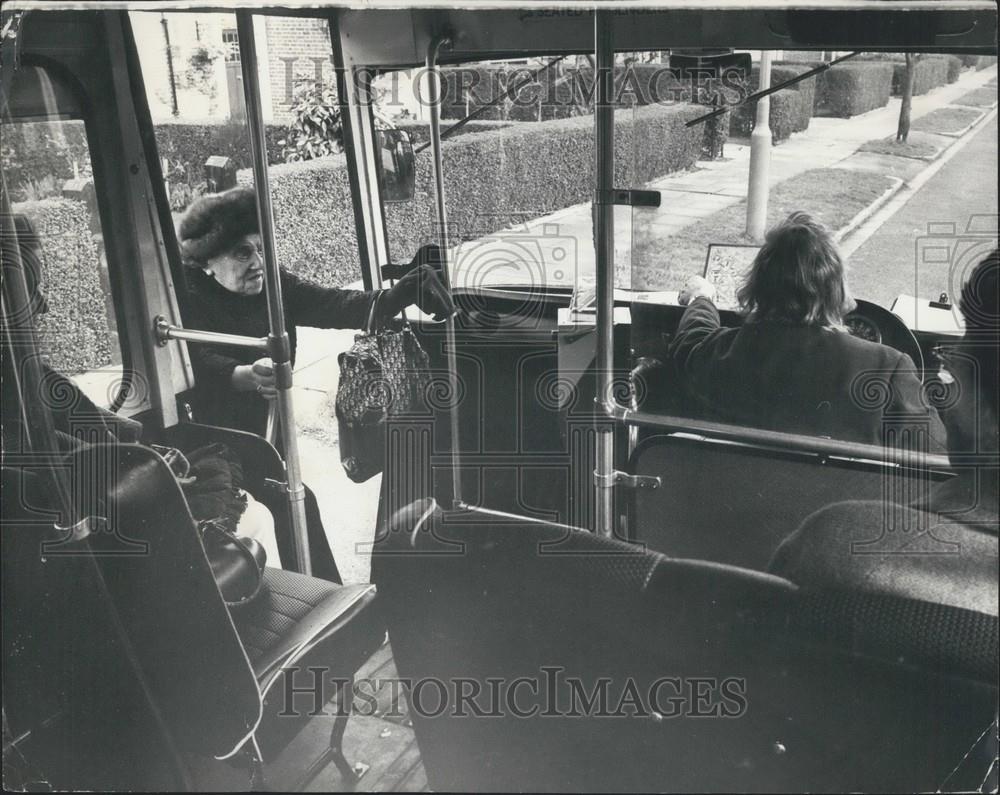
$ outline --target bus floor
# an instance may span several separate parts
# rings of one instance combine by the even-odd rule
[[[356,698],[343,741],[345,755],[351,764],[362,763],[370,767],[352,788],[332,762],[326,765],[303,791],[311,792],[357,791],[362,792],[428,792],[427,782],[405,700],[395,683],[398,679],[390,645],[388,640],[356,674],[356,690],[365,694]],[[289,791],[296,786],[307,769],[321,756],[327,745],[335,707],[329,703],[324,710],[330,715],[318,715],[310,720],[299,734],[277,758],[267,761],[265,772],[269,788],[276,791]],[[197,792],[247,791],[249,779],[246,768],[212,760],[193,757],[188,759]]]

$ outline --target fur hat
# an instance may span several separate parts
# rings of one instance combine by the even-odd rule
[[[245,186],[239,186],[220,193],[204,196],[190,206],[179,223],[178,236],[182,254],[187,264],[198,266],[230,249],[245,235],[259,232],[255,189]]]

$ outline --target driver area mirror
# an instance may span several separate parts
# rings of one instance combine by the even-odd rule
[[[415,190],[415,157],[409,133],[396,129],[376,130],[376,142],[377,146],[376,159],[379,188],[384,202],[404,202],[412,200]]]

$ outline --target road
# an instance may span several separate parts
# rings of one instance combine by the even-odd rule
[[[849,281],[855,295],[889,307],[897,295],[903,293],[936,299],[943,291],[955,298],[956,288],[974,260],[989,247],[996,247],[997,236],[998,190],[997,172],[998,162],[998,124],[997,117],[982,125],[960,151],[917,191],[909,201],[849,258]],[[943,245],[928,238],[928,224],[936,225],[934,229],[953,253],[951,258],[929,253],[943,251]],[[949,236],[946,230],[953,224],[957,235]],[[975,232],[966,234],[971,221]]]

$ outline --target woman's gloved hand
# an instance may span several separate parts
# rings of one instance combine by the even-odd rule
[[[391,318],[408,306],[415,305],[423,312],[432,316],[439,322],[455,315],[455,307],[450,295],[445,288],[433,267],[423,263],[398,280],[396,284],[381,296],[379,311],[383,319]]]

